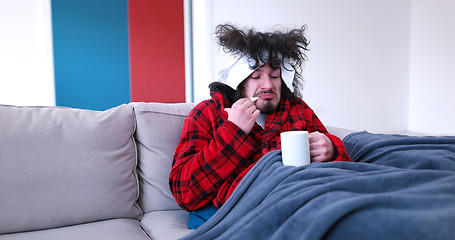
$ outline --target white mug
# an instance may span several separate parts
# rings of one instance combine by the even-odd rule
[[[283,165],[298,166],[309,165],[310,163],[309,135],[307,131],[289,131],[280,133],[281,141],[282,155],[282,159]]]

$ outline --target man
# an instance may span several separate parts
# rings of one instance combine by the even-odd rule
[[[280,132],[294,130],[305,130],[310,132],[310,149],[311,161],[325,162],[330,161],[351,161],[341,140],[329,133],[314,113],[300,97],[301,75],[297,71],[307,58],[303,51],[307,51],[308,41],[304,36],[304,27],[287,32],[262,33],[251,30],[245,32],[229,24],[217,26],[216,32],[219,44],[236,59],[233,65],[220,72],[220,80],[210,85],[211,99],[199,103],[191,112],[185,120],[181,140],[176,149],[173,165],[170,176],[170,188],[178,204],[188,212],[209,208],[216,209],[223,205],[245,175],[264,154],[280,148]]]

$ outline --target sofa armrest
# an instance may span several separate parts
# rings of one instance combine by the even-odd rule
[[[342,140],[349,134],[355,132],[354,130],[343,128],[330,126],[326,126],[327,129],[329,133],[336,136]]]

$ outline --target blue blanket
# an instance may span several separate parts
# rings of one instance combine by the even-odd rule
[[[313,163],[309,166],[295,167],[282,165],[280,150],[272,152],[263,157],[244,178],[228,201],[215,214],[209,221],[190,234],[185,239],[413,239],[455,239],[455,137],[413,137],[397,135],[384,135],[359,132],[347,136],[344,140],[347,149],[354,162]]]

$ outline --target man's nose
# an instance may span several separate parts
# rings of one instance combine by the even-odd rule
[[[272,77],[268,76],[267,76],[263,78],[261,83],[261,87],[265,89],[271,89],[273,87],[272,80],[273,80]]]

